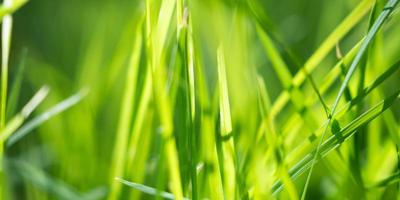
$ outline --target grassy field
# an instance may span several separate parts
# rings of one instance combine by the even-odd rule
[[[53,199],[71,200],[122,199],[212,199],[400,199],[400,9],[399,0],[341,0],[331,1],[309,0],[121,0],[71,0],[65,1],[43,0],[4,0],[0,8],[1,24],[0,139],[0,199],[48,200]]]

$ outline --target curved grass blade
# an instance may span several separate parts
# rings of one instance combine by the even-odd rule
[[[13,134],[12,134],[6,142],[6,146],[9,147],[11,146],[28,134],[34,129],[54,116],[66,110],[79,102],[88,94],[89,90],[85,87],[84,89],[57,104],[46,111],[40,115],[31,120],[24,125]],[[31,107],[27,107],[25,111],[26,112],[27,112],[33,109]]]
[[[396,173],[376,183],[372,185],[367,187],[368,189],[372,189],[382,187],[386,187],[392,184],[400,182],[400,172],[396,172]]]
[[[115,180],[116,180],[128,186],[143,192],[150,195],[156,196],[158,195],[166,199],[169,199],[174,200],[175,198],[176,197],[172,194],[167,192],[162,191],[158,191],[157,189],[144,185],[132,182],[116,177]],[[183,200],[190,200],[187,198],[183,197]]]
[[[1,129],[0,136],[0,168],[0,176],[3,176],[3,166],[2,162],[3,162],[4,141],[5,141],[13,134],[15,130],[19,128],[24,121],[31,113],[44,99],[47,95],[49,90],[47,86],[43,86],[24,107],[21,112],[14,117],[10,121],[5,127]],[[2,190],[3,188],[1,183],[0,185],[0,191],[1,189],[0,195],[4,195]],[[0,180],[2,184],[3,180]]]
[[[359,42],[345,55],[343,59],[342,59],[336,64],[332,68],[328,74],[323,78],[324,82],[321,84],[320,88],[321,95],[327,94],[329,90],[334,84],[340,74],[341,69],[340,69],[342,65],[346,65],[350,63],[355,56],[360,46],[361,42]],[[288,90],[281,94],[275,102],[271,110],[271,115],[273,116],[277,114],[285,105],[289,98]],[[291,135],[285,134],[289,132],[294,129],[294,126],[299,125],[296,123],[298,120],[296,115],[292,115],[283,126],[285,129],[281,133],[286,137],[291,137]],[[310,107],[314,105],[317,100],[314,95],[313,95],[306,99],[305,107]],[[292,134],[296,134],[296,132],[292,132]],[[298,87],[297,85],[293,87]]]
[[[264,47],[266,53],[272,64],[272,66],[276,72],[280,81],[283,85],[286,90],[289,94],[289,98],[292,103],[301,117],[304,118],[305,123],[307,124],[310,131],[314,130],[318,127],[316,119],[310,110],[306,109],[303,99],[304,99],[304,95],[300,91],[298,87],[294,87],[291,83],[293,79],[288,67],[283,60],[279,54],[278,50],[277,50],[268,34],[262,30],[260,26],[257,26],[257,31],[260,38]],[[314,90],[322,104],[326,113],[328,111],[325,103],[321,96],[320,92],[316,87],[311,77],[302,66],[301,69],[313,87]]]
[[[382,74],[372,83],[364,89],[363,93],[360,94],[354,98],[344,106],[336,112],[335,117],[336,118],[340,118],[345,114],[352,108],[360,103],[368,95],[375,89],[382,84],[386,80],[390,78],[396,71],[400,69],[400,60],[394,64],[390,67]],[[303,149],[307,149],[303,145],[299,145],[293,152],[293,154],[297,155],[301,155],[298,153],[304,152]],[[297,156],[289,155],[287,159],[289,163],[293,163],[293,157]],[[309,138],[306,139],[307,143],[305,144],[311,144],[315,139],[312,140]],[[314,138],[320,137],[320,134],[315,136],[313,133],[311,137],[316,137]],[[323,123],[326,124],[328,120],[327,120]]]
[[[357,129],[365,125],[380,115],[389,108],[395,103],[400,100],[400,90],[389,97],[382,101],[376,104],[371,108],[339,130],[337,133],[343,137],[339,138],[335,135],[333,135],[327,139],[324,143],[320,145],[319,150],[315,149],[304,157],[301,161],[297,162],[290,170],[290,174],[292,178],[296,178],[310,168],[314,162],[316,162],[321,158],[327,155],[328,153],[337,148],[344,142],[348,140],[355,133]],[[279,180],[273,185],[273,190],[275,194],[282,189],[282,184]],[[316,154],[320,155],[314,160]]]
[[[57,180],[50,176],[40,169],[32,165],[27,162],[18,160],[19,161],[11,161],[13,167],[15,167],[23,178],[31,182],[35,186],[44,191],[51,193],[59,199],[68,200],[92,200],[103,199],[105,195],[105,191],[104,188],[98,188],[93,190],[88,193],[82,195],[72,187],[61,180]]]
[[[360,22],[363,17],[367,12],[373,5],[375,1],[373,0],[364,0],[338,25],[336,29],[332,31],[330,35],[323,41],[319,47],[309,58],[304,65],[304,70],[310,73],[312,72],[336,45],[354,26]],[[273,112],[273,117],[281,110],[284,104],[286,104],[289,99],[287,95],[285,98],[285,93],[282,93],[274,103],[271,112]],[[298,87],[305,81],[306,77],[302,70],[294,76],[290,84],[294,87]]]
[[[390,0],[385,7],[377,19],[372,26],[361,46],[347,73],[334,102],[333,106],[329,115],[328,122],[322,135],[315,154],[313,160],[315,161],[317,158],[319,150],[319,147],[322,143],[327,130],[331,123],[332,117],[334,114],[340,100],[345,90],[348,86],[350,80],[356,68],[360,62],[370,43],[376,34],[395,7],[400,0]],[[303,194],[301,199],[305,199],[306,193],[313,169],[315,163],[313,162],[310,169],[304,188]]]
[[[1,130],[0,137],[1,142],[3,142],[9,138],[12,133],[14,133],[14,131],[20,127],[20,126],[24,121],[37,107],[45,98],[49,92],[49,88],[47,86],[43,86],[31,99],[23,108],[21,112],[15,116],[8,122],[3,130]]]
[[[0,6],[0,18],[2,18],[2,21],[5,15],[11,14],[17,10],[22,6],[28,2],[28,0],[15,0],[10,3],[7,3],[10,5],[6,5],[6,3]]]

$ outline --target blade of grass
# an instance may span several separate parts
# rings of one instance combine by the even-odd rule
[[[2,35],[1,42],[2,40],[1,65],[1,77],[0,100],[0,131],[5,127],[6,119],[6,108],[8,88],[8,76],[9,54],[11,42],[12,19],[11,15],[6,15],[6,13],[10,13],[12,11],[7,9],[13,5],[13,0],[5,0],[2,9],[5,15],[1,16],[2,22]],[[4,188],[3,183],[3,159],[2,159],[4,151],[4,140],[0,140],[0,157],[1,161],[0,165],[0,197],[3,198],[3,192]]]
[[[49,92],[49,88],[47,86],[43,86],[31,99],[23,108],[22,111],[15,116],[8,122],[3,130],[1,130],[0,137],[1,142],[3,142],[7,140],[11,135],[13,133],[21,126],[24,121],[36,108],[45,98]]]
[[[208,87],[208,83],[205,74],[205,68],[203,62],[201,51],[199,51],[195,47],[197,57],[196,61],[195,74],[195,78],[198,84],[195,85],[196,89],[195,90],[197,94],[199,107],[198,112],[200,120],[200,126],[199,128],[201,144],[200,148],[201,150],[200,156],[204,163],[203,172],[204,170],[204,180],[203,184],[207,185],[208,195],[204,194],[200,194],[200,198],[223,199],[223,190],[222,177],[220,173],[221,169],[221,166],[218,159],[218,155],[216,139],[216,129],[215,129],[217,121],[215,116],[219,114],[216,108],[213,108],[212,101],[210,98]],[[197,41],[193,38],[194,45],[197,47],[201,46],[195,42]],[[203,190],[207,191],[206,189]]]
[[[360,44],[361,43],[357,43],[337,64],[333,66],[329,73],[323,78],[324,82],[321,85],[321,95],[326,95],[329,90],[334,84],[335,80],[337,79],[340,74],[341,66],[349,64],[352,60],[356,54],[359,48]],[[288,133],[296,128],[293,126],[298,126],[296,115],[292,115],[283,126],[284,128],[282,134],[287,138],[295,137],[291,135],[298,134],[294,131],[290,136]],[[282,107],[287,102],[288,96],[287,92],[285,92],[279,96],[271,110],[271,115],[274,116]],[[314,105],[317,99],[313,96],[306,99],[305,107],[310,107]],[[286,138],[285,143],[290,144],[291,140]],[[278,105],[277,102],[281,102]]]
[[[330,125],[333,116],[340,100],[355,70],[362,58],[369,44],[372,40],[377,32],[383,24],[398,2],[398,0],[389,0],[385,7],[377,19],[372,26],[361,46],[347,73],[344,81],[341,86],[339,91],[336,97],[329,116],[327,126],[326,124],[325,130],[322,135],[319,143],[317,147],[316,153],[313,160],[316,160],[318,155],[319,147],[321,145],[327,129]],[[311,166],[304,188],[302,199],[306,198],[306,193],[313,169],[314,165],[314,162],[312,162]]]
[[[316,160],[314,160],[315,154],[318,152],[316,148],[311,152],[304,156],[302,160],[298,162],[292,167],[290,171],[290,175],[292,178],[296,178],[303,173],[308,169],[311,168],[313,162],[325,156],[330,152],[338,147],[352,136],[357,129],[371,121],[380,115],[389,108],[400,99],[400,91],[397,91],[392,95],[376,104],[372,107],[342,128],[336,133],[339,134],[343,137],[339,138],[338,139],[337,135],[333,135],[326,140],[319,148],[319,158]],[[275,193],[282,189],[282,184],[278,181],[274,183],[273,189],[274,193]]]
[[[1,85],[0,118],[0,128],[1,130],[4,126],[6,121],[5,122],[6,108],[7,93],[8,81],[8,72],[9,58],[9,54],[11,43],[12,18],[11,15],[4,15],[6,16],[2,16],[2,48],[1,79]],[[6,7],[10,7],[14,1],[10,0],[5,0],[4,2],[4,6]]]
[[[0,19],[1,17],[3,21],[4,20],[4,16],[11,14],[17,10],[22,6],[28,2],[28,0],[14,0],[10,1],[4,1],[3,5],[0,6]]]
[[[89,193],[81,194],[72,187],[64,182],[53,178],[40,169],[24,161],[18,160],[16,161],[12,161],[12,166],[16,168],[23,178],[31,182],[35,186],[39,188],[44,191],[51,193],[58,199],[71,200],[73,199],[78,200],[92,200],[103,199],[106,193],[105,188],[100,188],[96,189]]]
[[[354,26],[360,22],[363,17],[374,4],[374,0],[364,0],[343,20],[321,44],[318,48],[309,58],[305,63],[303,68],[308,72],[311,73],[335,46]],[[273,116],[281,110],[282,105],[286,104],[289,99],[287,96],[285,99],[284,94],[281,94],[276,102],[274,102],[272,110]],[[294,87],[299,87],[304,81],[306,77],[302,70],[294,76],[290,84]]]
[[[129,169],[131,170],[126,173],[131,177],[131,180],[135,182],[140,183],[145,181],[146,173],[136,173],[138,172],[142,172],[146,171],[147,166],[146,166],[148,159],[149,155],[151,152],[152,140],[154,139],[154,135],[152,133],[153,129],[145,128],[141,128],[140,132],[136,132],[136,142],[136,148],[140,148],[140,151],[136,151],[131,155],[131,159],[133,163]],[[154,112],[152,108],[148,108],[146,111],[144,120],[143,127],[149,127],[153,126],[154,122]],[[138,199],[140,194],[140,193],[136,191],[132,191],[130,194],[131,199]]]
[[[265,124],[266,130],[263,131],[267,140],[270,151],[276,161],[277,165],[276,173],[278,177],[282,180],[283,184],[285,185],[291,199],[298,199],[298,193],[296,189],[295,185],[288,173],[287,169],[286,164],[282,158],[284,157],[281,152],[283,152],[282,148],[280,135],[276,131],[273,118],[271,118],[269,110],[271,107],[270,101],[267,92],[264,81],[260,75],[258,79],[260,98],[261,98],[262,116],[263,118],[261,123]]]
[[[279,54],[278,50],[277,50],[268,34],[263,31],[258,25],[257,27],[257,31],[260,38],[267,54],[267,55],[271,61],[272,65],[278,76],[286,91],[288,91],[290,100],[293,104],[299,114],[308,126],[309,130],[312,131],[318,127],[316,117],[311,113],[314,113],[305,107],[303,99],[305,99],[304,95],[300,92],[299,88],[291,86],[291,81],[293,78],[290,72],[288,67],[283,60]],[[326,114],[328,110],[326,104],[322,98],[320,93],[318,89],[316,88],[315,84],[310,76],[305,70],[302,66],[301,69],[307,78],[309,80],[321,103],[324,107]]]
[[[234,147],[234,143],[232,133],[232,126],[230,108],[228,90],[226,70],[225,61],[224,50],[222,46],[220,46],[217,51],[218,73],[218,88],[219,94],[220,124],[220,128],[221,138],[226,138],[228,139],[223,139],[222,144],[223,164],[224,190],[225,198],[230,199],[235,199],[235,189],[236,180],[234,156],[235,152]]]
[[[77,93],[64,100],[47,110],[43,113],[29,121],[20,128],[13,134],[12,134],[6,142],[6,146],[9,147],[16,143],[18,141],[26,135],[28,134],[34,129],[54,116],[66,110],[81,101],[87,94],[89,90],[87,88],[81,90]]]
[[[150,65],[153,73],[153,91],[155,102],[161,125],[161,135],[163,136],[165,152],[167,156],[167,161],[169,173],[172,183],[171,185],[173,193],[177,199],[182,199],[183,196],[179,162],[175,139],[173,133],[173,117],[171,109],[172,105],[166,93],[165,82],[166,84],[166,69],[165,60],[166,58],[165,47],[167,43],[168,35],[172,26],[172,17],[176,1],[162,1],[161,4],[157,24],[152,23],[152,17],[150,8],[154,6],[153,2],[149,0],[146,5],[146,8],[148,12],[146,17],[147,23],[148,44],[147,51],[151,57],[151,61]]]
[[[144,85],[143,92],[140,99],[138,108],[137,115],[134,119],[132,132],[132,136],[129,144],[128,151],[127,169],[131,168],[133,164],[134,155],[137,154],[140,142],[139,140],[141,131],[143,127],[146,112],[148,112],[150,102],[151,102],[152,85],[151,72],[149,68],[146,73],[146,76]]]
[[[144,185],[132,182],[116,177],[115,180],[128,186],[143,192],[150,195],[154,196],[159,195],[164,198],[173,200],[176,199],[174,195],[170,193],[162,191],[157,191],[157,189]],[[189,199],[184,197],[183,200],[189,200]]]
[[[16,73],[15,78],[12,85],[10,97],[9,95],[8,99],[8,103],[9,101],[6,111],[6,119],[7,119],[16,112],[16,108],[18,103],[18,99],[19,99],[22,81],[25,65],[27,54],[27,48],[24,48],[21,56],[19,65]]]
[[[189,122],[188,131],[189,135],[188,139],[188,143],[190,147],[190,164],[192,199],[196,200],[198,199],[197,172],[197,149],[196,147],[197,145],[195,127],[196,106],[194,70],[194,59],[193,40],[191,22],[188,12],[188,8],[184,9],[181,21],[181,32],[186,33],[184,37],[184,41],[181,45],[184,50],[185,66],[186,64],[185,72],[186,86],[188,95],[187,96],[187,109],[189,112],[188,117]]]
[[[3,198],[3,192],[4,188],[2,184],[3,182],[3,160],[4,154],[3,156],[4,148],[4,141],[6,141],[10,136],[24,121],[31,113],[44,99],[47,96],[48,92],[48,88],[49,87],[45,86],[39,90],[27,104],[23,107],[22,111],[9,121],[6,125],[6,126],[1,128],[0,131],[0,197]]]
[[[140,32],[141,26],[139,22],[136,33],[136,37],[131,54],[128,68],[126,74],[125,87],[122,100],[116,138],[114,146],[113,159],[111,167],[110,182],[111,186],[111,190],[110,194],[108,198],[110,200],[117,199],[120,192],[120,184],[115,183],[114,178],[123,175],[124,171],[125,159],[125,153],[127,150],[128,141],[131,124],[132,114],[135,101],[134,97],[136,89],[139,66],[140,58],[142,47],[142,40]]]
[[[367,87],[365,88],[363,93],[355,97],[338,111],[334,117],[339,118],[345,114],[362,100],[375,89],[383,83],[390,77],[398,70],[400,69],[400,60],[394,64],[390,67],[383,73],[372,83]],[[293,163],[293,158],[297,157],[304,151],[300,149],[304,149],[304,145],[299,145],[293,152],[294,155],[288,155],[287,159],[289,163]],[[313,135],[306,139],[306,144],[309,144],[309,142],[314,142],[317,137],[320,137],[320,135],[316,135],[312,134]],[[325,124],[328,122],[326,121],[323,123]],[[312,136],[315,139],[311,139]]]
[[[372,185],[368,186],[368,189],[372,189],[382,187],[386,187],[392,184],[397,183],[400,181],[400,172],[396,172],[396,173],[376,183]]]

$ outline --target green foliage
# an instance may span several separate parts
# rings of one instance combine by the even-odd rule
[[[0,191],[3,199],[195,199],[389,199],[400,198],[400,134],[400,58],[400,31],[397,0],[332,1],[302,0],[261,1],[197,0],[78,1],[74,0],[59,2],[48,0],[37,1],[5,0],[0,9],[2,21],[2,52],[0,113]]]

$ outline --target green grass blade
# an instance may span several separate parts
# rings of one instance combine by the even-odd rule
[[[0,108],[0,128],[1,130],[4,126],[6,121],[5,122],[6,112],[6,107],[8,83],[8,76],[9,54],[11,43],[12,18],[10,15],[5,15],[4,18],[2,17],[3,22],[2,23],[2,46],[1,79],[1,87]],[[12,2],[12,0],[8,0],[4,2],[6,7],[7,7],[11,6]]]
[[[34,129],[54,116],[65,111],[66,110],[79,102],[87,95],[88,91],[88,89],[84,89],[64,100],[57,104],[38,116],[29,121],[25,124],[13,134],[12,134],[6,142],[7,147],[10,147],[26,135],[28,134]],[[28,107],[26,110],[28,111],[32,109]]]
[[[64,182],[53,178],[40,169],[24,161],[18,160],[16,161],[12,161],[12,166],[16,168],[23,178],[31,182],[34,186],[39,188],[42,190],[52,194],[58,199],[69,200],[75,199],[76,200],[92,200],[103,199],[106,193],[103,188],[96,189],[95,193],[89,194],[87,193],[83,195],[78,192],[72,187]]]
[[[128,149],[129,153],[128,152],[127,168],[129,169],[131,168],[133,164],[133,160],[139,149],[138,148],[140,143],[139,139],[141,134],[140,130],[141,131],[145,122],[145,117],[147,112],[148,112],[150,101],[151,103],[152,84],[151,73],[149,68],[146,73],[146,76],[144,85],[143,92],[139,101],[137,115],[134,119],[132,132],[132,136],[130,141]]]
[[[345,18],[319,46],[319,47],[310,57],[305,63],[303,68],[310,73],[314,70],[333,48],[336,46],[337,42],[341,40],[354,26],[360,22],[363,17],[374,4],[374,0],[364,0]],[[302,70],[294,76],[291,83],[294,87],[298,87],[305,81],[306,77]],[[274,103],[272,111],[274,113],[278,112],[278,107],[282,107],[281,103],[282,104],[286,104],[280,100],[285,97],[281,95],[277,102]]]
[[[3,21],[4,19],[3,17],[6,15],[11,14],[17,10],[22,6],[28,2],[28,0],[14,0],[12,1],[6,1],[9,3],[5,3],[4,1],[4,4],[0,6],[0,19],[1,17]]]
[[[281,152],[283,152],[280,136],[276,131],[273,118],[271,118],[269,110],[271,107],[270,102],[264,82],[262,77],[258,77],[259,88],[259,93],[261,104],[261,115],[263,118],[261,123],[267,128],[263,131],[269,147],[269,152],[270,156],[274,156],[277,164],[277,168],[276,171],[277,177],[281,179],[285,187],[288,192],[290,199],[298,199],[298,193],[296,189],[295,185],[289,174],[287,169],[286,164],[282,158],[283,156]]]
[[[296,109],[297,112],[301,115],[305,122],[308,126],[309,130],[313,130],[317,128],[317,123],[316,119],[312,114],[311,110],[305,110],[304,100],[303,102],[304,96],[297,87],[293,87],[291,83],[293,79],[288,67],[280,56],[278,51],[275,47],[271,39],[267,33],[263,32],[261,28],[258,26],[257,30],[268,57],[271,61],[272,65],[285,89],[289,92],[290,100]],[[320,97],[320,92],[317,90],[315,90],[319,97]],[[325,102],[320,98],[322,100],[322,104],[325,105]],[[308,73],[305,73],[308,78]]]
[[[182,23],[187,24],[186,35],[186,42],[185,46],[186,54],[186,78],[188,98],[187,98],[189,114],[190,119],[189,120],[189,124],[190,124],[188,129],[189,133],[189,139],[188,137],[190,148],[191,176],[192,196],[193,200],[198,200],[197,167],[197,145],[195,125],[196,107],[195,85],[194,62],[194,49],[191,21],[187,13],[187,9],[185,13],[184,18]]]
[[[388,79],[395,74],[396,71],[400,69],[400,61],[398,61],[390,67],[383,73],[372,83],[364,89],[364,92],[355,97],[338,111],[335,115],[334,117],[336,118],[340,118],[349,111],[355,106],[359,104],[368,95],[375,89],[379,86],[380,86]],[[294,154],[296,154],[303,151],[299,150],[299,149],[303,149],[305,145],[300,145],[294,150]],[[293,159],[291,158],[294,157],[289,155],[287,159],[289,163],[293,163]],[[316,140],[310,140],[310,138],[306,139],[308,145],[308,142],[312,142]],[[327,124],[328,120],[326,120],[323,124]],[[316,137],[320,137],[320,135],[312,135]]]
[[[324,95],[327,91],[334,83],[334,82],[340,74],[340,68],[344,65],[350,64],[351,62],[354,58],[363,40],[361,40],[336,64],[334,65],[330,71],[324,78],[325,81],[322,83],[321,90],[321,95]],[[290,98],[289,92],[285,90],[278,96],[277,100],[273,103],[271,111],[272,115],[272,116],[276,116],[283,108],[289,100]],[[294,77],[300,77],[296,83],[292,81],[293,87],[299,88],[304,81],[305,81],[306,77],[303,73],[299,73]],[[308,106],[313,103],[314,103],[314,99],[310,99],[312,100],[307,100],[312,102],[307,105]]]
[[[217,51],[218,73],[218,89],[219,93],[220,125],[221,138],[227,137],[227,140],[222,141],[223,165],[223,176],[224,190],[225,198],[230,199],[235,199],[235,187],[236,179],[235,177],[234,150],[233,136],[231,135],[232,131],[232,126],[230,108],[228,90],[227,80],[225,59],[224,50],[222,46],[220,46]]]
[[[116,184],[113,177],[122,176],[124,171],[125,160],[128,142],[129,135],[131,124],[132,118],[132,114],[135,101],[134,97],[136,89],[137,80],[139,68],[140,57],[142,49],[142,41],[140,30],[140,23],[136,35],[136,40],[135,40],[128,68],[126,74],[125,87],[122,100],[119,117],[119,121],[117,129],[117,133],[115,142],[114,146],[113,159],[111,167],[110,181],[111,188],[111,192],[108,199],[116,199],[120,192],[120,184]]]
[[[397,0],[390,0],[386,5],[384,9],[376,20],[368,33],[359,50],[351,65],[341,86],[338,93],[333,105],[331,112],[331,115],[333,115],[338,105],[340,99],[349,83],[350,79],[352,76],[356,68],[360,62],[370,43],[376,34],[390,14],[399,1]]]
[[[313,160],[316,160],[318,155],[319,147],[321,145],[326,132],[327,127],[330,126],[331,119],[335,112],[338,105],[339,101],[348,85],[351,78],[356,68],[360,62],[370,43],[382,25],[394,8],[398,2],[398,0],[390,0],[386,5],[384,9],[379,16],[372,26],[361,46],[347,73],[333,104],[329,117],[329,120],[324,132],[321,137],[319,144],[318,144],[316,153]],[[306,193],[311,176],[313,170],[314,162],[312,162],[310,170],[304,188],[302,199],[305,199]]]
[[[219,100],[221,124],[221,130],[222,136],[225,136],[232,132],[232,126],[230,110],[227,81],[226,74],[226,70],[224,54],[224,50],[220,46],[218,49],[217,55],[218,59],[218,79],[219,93],[220,100]]]
[[[23,108],[21,112],[15,116],[8,122],[3,130],[1,130],[0,136],[0,140],[3,142],[7,140],[15,130],[19,128],[20,126],[24,121],[36,108],[45,98],[48,94],[49,90],[47,86],[43,86],[31,99]]]
[[[319,157],[323,157],[333,150],[337,148],[344,142],[350,138],[355,132],[359,128],[378,117],[400,99],[400,91],[397,91],[392,95],[384,100],[376,104],[372,107],[342,128],[338,132],[342,137],[338,139],[337,135],[333,135],[326,140],[320,147],[318,153],[316,149],[315,149],[310,153],[305,156],[301,161],[297,163],[291,168],[290,173],[291,177],[295,178],[297,177],[311,167],[314,161],[314,158],[317,152]],[[276,192],[281,189],[281,182],[276,182],[273,187],[273,191]],[[321,158],[317,158],[316,162]]]
[[[344,36],[356,25],[374,4],[374,0],[364,0],[344,19],[342,23],[338,25],[336,29],[330,34],[313,54],[307,61],[304,67],[308,72],[312,72],[313,70],[326,56]],[[305,78],[304,74],[295,77],[294,82],[296,83]]]
[[[168,38],[168,34],[173,26],[172,19],[176,1],[162,1],[161,3],[157,22],[153,23],[154,16],[151,9],[155,7],[155,2],[148,0],[146,3],[146,8],[148,12],[146,18],[147,37],[148,41],[147,51],[150,56],[150,65],[152,70],[153,92],[156,107],[162,129],[161,133],[164,141],[164,146],[167,157],[167,164],[171,182],[172,180],[171,188],[177,199],[182,199],[183,195],[180,171],[179,159],[178,155],[176,142],[173,133],[174,128],[173,125],[173,120],[172,105],[170,100],[167,95],[165,86],[166,85],[166,77],[167,73],[166,66],[166,49]]]
[[[162,191],[158,191],[157,189],[151,187],[136,183],[128,181],[125,180],[117,177],[115,180],[128,186],[143,192],[150,195],[155,196],[160,195],[162,198],[169,199],[173,200],[176,199],[174,195],[170,193]],[[184,197],[183,200],[187,200],[189,199]]]
[[[400,181],[400,172],[398,172],[394,174],[374,184],[370,186],[368,186],[368,189],[372,189],[382,187],[386,187],[392,184],[397,183]]]
[[[23,75],[25,69],[25,65],[27,54],[27,48],[24,48],[21,56],[19,65],[10,91],[11,92],[9,96],[7,101],[9,102],[6,111],[6,119],[7,119],[16,112],[18,101],[20,94],[22,81]]]

